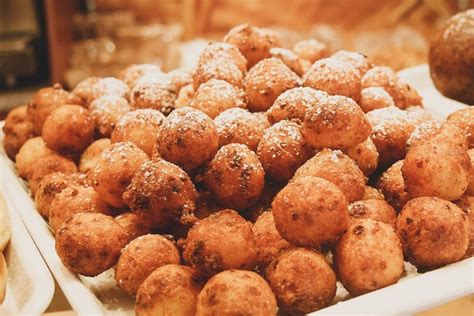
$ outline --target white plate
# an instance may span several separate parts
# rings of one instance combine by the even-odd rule
[[[13,164],[1,148],[0,157],[0,169],[5,170],[3,181],[8,194],[23,219],[45,260],[75,312],[80,315],[85,315],[105,313],[122,314],[133,314],[133,300],[118,290],[113,279],[113,272],[109,270],[97,277],[93,278],[78,277],[67,270],[62,264],[56,253],[54,245],[54,238],[47,224],[35,209],[34,203],[24,182],[18,178]],[[394,285],[362,296],[335,304],[313,314],[346,314],[350,313],[397,314],[405,314],[421,311],[473,292],[473,277],[474,259],[472,258],[431,272],[419,275],[414,271]],[[442,97],[434,88],[429,77],[426,65],[405,70],[399,74],[403,79],[419,90],[424,99],[427,108],[433,111],[439,117],[444,117],[448,114],[462,107],[460,103]],[[347,292],[339,287],[336,302],[347,297]],[[0,131],[0,142],[4,136]],[[407,263],[408,270],[414,269]]]
[[[6,205],[0,205],[0,207],[6,207],[8,213],[11,221],[12,235],[11,239],[4,253],[6,260],[8,269],[7,290],[5,300],[0,306],[0,315],[40,315],[46,310],[52,299],[54,292],[54,281],[49,271],[20,218],[13,208],[10,202],[5,200]],[[0,190],[0,204],[4,203],[2,199],[4,194]]]

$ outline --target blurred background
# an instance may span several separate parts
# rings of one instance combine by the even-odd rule
[[[261,1],[245,0],[134,0],[0,0],[0,114],[12,107],[28,102],[36,88],[58,82],[71,89],[80,81],[90,76],[113,76],[132,63],[153,63],[159,65],[166,71],[178,67],[192,67],[200,51],[209,40],[219,40],[232,27],[242,22],[271,28],[281,32],[288,47],[300,39],[314,38],[326,43],[330,50],[348,49],[365,52],[375,64],[387,65],[398,70],[426,62],[427,53],[430,39],[437,27],[456,12],[474,7],[474,0],[388,0],[382,1],[360,0],[271,0]]]

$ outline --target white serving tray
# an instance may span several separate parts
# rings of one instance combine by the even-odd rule
[[[5,208],[10,218],[12,233],[12,237],[4,253],[7,264],[8,270],[7,288],[5,300],[0,306],[0,315],[40,315],[46,310],[50,303],[54,294],[54,281],[49,271],[23,223],[11,204],[11,203],[3,199],[4,194],[0,191],[0,207]]]
[[[109,270],[94,278],[79,277],[69,272],[62,264],[56,253],[54,237],[47,224],[35,209],[34,201],[30,197],[25,183],[18,178],[13,164],[5,154],[2,147],[0,151],[0,170],[5,170],[2,182],[7,194],[19,213],[62,290],[75,312],[80,315],[103,314],[133,314],[133,299],[119,291],[113,280],[113,272]],[[470,258],[443,268],[423,274],[418,274],[412,265],[406,264],[408,274],[396,284],[385,288],[353,299],[342,301],[348,294],[339,285],[336,300],[341,302],[312,314],[409,314],[424,310],[462,296],[473,293],[474,287],[473,275],[474,259]],[[408,69],[401,72],[400,76],[418,90],[424,99],[425,106],[438,117],[443,117],[456,110],[465,106],[460,103],[444,98],[435,90],[428,73],[427,65]],[[0,142],[4,134],[0,132]]]

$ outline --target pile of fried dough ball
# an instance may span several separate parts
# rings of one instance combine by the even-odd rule
[[[423,108],[421,97],[390,68],[373,65],[364,54],[341,50],[329,56],[325,45],[312,39],[297,43],[293,49],[283,48],[278,33],[244,24],[231,29],[222,42],[211,42],[203,51],[193,71],[179,69],[164,74],[156,65],[141,64],[128,67],[116,78],[88,78],[68,93],[59,84],[38,90],[31,103],[13,110],[6,118],[4,148],[15,164],[20,177],[27,179],[39,213],[49,222],[56,239],[56,251],[64,264],[71,272],[94,277],[113,267],[118,287],[135,298],[137,315],[275,315],[279,309],[290,314],[309,313],[332,304],[338,280],[353,297],[396,283],[404,274],[404,261],[409,261],[421,271],[435,269],[469,256],[473,253],[474,173],[474,108],[461,109],[444,120],[436,120]]]

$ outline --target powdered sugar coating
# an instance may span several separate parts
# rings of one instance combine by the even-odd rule
[[[271,107],[271,106],[278,96],[285,91],[296,87],[300,85],[300,78],[280,60],[272,57],[261,61],[251,68],[247,74],[244,83],[246,92],[249,99],[249,109],[252,111],[264,111]]]
[[[224,42],[230,43],[235,45],[245,57],[247,59],[249,68],[253,67],[259,61],[270,57],[270,49],[273,47],[281,47],[281,38],[275,33],[270,30],[248,25],[249,24],[241,24],[231,29],[224,38]]]
[[[404,109],[408,107],[407,96],[408,93],[407,86],[403,84],[398,76],[391,68],[383,66],[376,66],[371,69],[364,74],[361,81],[362,88],[373,87],[381,87],[385,89],[390,95],[393,99],[397,107]]]
[[[245,92],[241,89],[225,81],[216,79],[212,79],[199,86],[198,90],[194,94],[190,107],[194,108],[203,112],[213,119],[222,112],[228,109],[236,107],[243,108],[247,108],[247,98]]]
[[[371,127],[369,122],[363,112],[354,100],[343,96],[329,96],[322,100],[312,108],[308,110],[302,127],[302,133],[306,141],[314,148],[338,148],[340,149],[352,147],[366,140],[371,132]]]
[[[246,145],[250,149],[255,151],[263,135],[265,128],[254,114],[240,108],[233,108],[225,111],[218,115],[214,120],[219,137],[219,146],[221,147],[231,143],[238,143]]]
[[[164,115],[168,115],[174,108],[174,103],[177,97],[177,93],[175,89],[172,85],[165,82],[151,82],[143,82],[136,85],[131,92],[131,100],[130,104],[132,109],[147,109],[145,108],[160,110]]]
[[[449,122],[459,127],[464,130],[468,138],[469,148],[474,148],[474,107],[469,107],[471,108],[462,109],[455,112],[451,114],[448,118],[448,122]]]
[[[329,56],[332,58],[339,59],[339,60],[347,62],[353,65],[359,72],[362,77],[371,67],[372,69],[372,65],[365,54],[358,52],[349,51],[345,50],[340,50]]]
[[[247,61],[245,58],[236,46],[232,44],[223,42],[210,42],[207,47],[205,47],[201,54],[199,58],[198,64],[204,64],[214,59],[226,59],[230,62],[235,64],[239,69],[242,73],[246,73],[247,69]]]
[[[243,74],[235,64],[228,61],[228,59],[222,57],[213,59],[205,63],[198,64],[197,68],[193,76],[193,87],[195,91],[197,90],[200,85],[212,79],[218,79],[226,81],[235,86],[239,87],[243,87]]]
[[[329,95],[325,92],[308,87],[298,87],[286,91],[279,95],[271,107],[268,109],[267,114],[269,121],[273,124],[285,119],[301,123],[303,122],[307,111],[313,107],[322,99]]]
[[[90,115],[94,122],[95,126],[96,134],[100,137],[110,137],[111,134],[117,122],[121,116],[130,111],[130,107],[128,101],[122,97],[115,95],[106,95],[95,99],[90,105]]]
[[[113,143],[122,142],[131,142],[144,151],[147,155],[151,156],[157,139],[160,127],[165,119],[165,116],[159,111],[152,109],[139,109],[127,113],[121,117],[112,133],[111,140]]]
[[[313,157],[304,163],[296,172],[292,181],[295,179],[308,176],[319,177],[331,182],[338,186],[345,196],[349,203],[362,199],[365,188],[365,177],[355,162],[340,150],[323,149]]]
[[[301,58],[307,60],[312,63],[313,63],[320,59],[327,57],[328,53],[328,48],[324,43],[314,39],[308,39],[306,40],[302,40],[294,44],[292,50]]]
[[[108,204],[114,207],[124,207],[126,204],[121,197],[130,183],[132,178],[143,163],[149,160],[147,154],[130,142],[122,142],[113,144],[101,153],[94,167],[88,172],[88,177],[92,186],[103,200]]]
[[[129,207],[134,211],[146,214],[152,228],[162,228],[179,219],[184,215],[194,211],[197,197],[197,193],[191,180],[187,174],[179,167],[162,159],[157,161],[149,161],[143,164],[135,174],[129,186],[123,196]]]
[[[384,88],[380,87],[369,87],[361,90],[361,98],[359,104],[362,110],[366,113],[376,109],[384,108],[392,106],[395,106],[393,99],[390,95]]]
[[[78,83],[74,89],[72,90],[72,94],[80,99],[82,103],[81,104],[87,107],[88,107],[90,103],[94,99],[93,90],[94,85],[101,79],[100,77],[96,77],[92,76],[94,77],[89,77]]]
[[[300,131],[300,126],[292,121],[282,120],[266,130],[258,146],[257,155],[265,171],[266,175],[276,182],[286,182],[291,179],[296,171],[305,161],[311,157],[314,153],[304,139]]]
[[[290,50],[285,48],[276,47],[270,49],[270,53],[271,57],[274,57],[279,59],[293,71],[301,77],[304,73],[304,69],[297,54]]]
[[[119,74],[118,78],[124,82],[128,85],[130,89],[133,89],[139,79],[146,75],[157,73],[161,73],[161,69],[158,65],[152,64],[133,64],[125,69]]]
[[[218,149],[219,137],[215,126],[212,120],[205,113],[189,107],[184,107],[175,110],[166,118],[161,127],[157,141],[157,144],[160,155],[165,159],[176,164],[185,170],[190,171],[196,169],[209,160],[214,156]]]
[[[257,201],[261,194],[264,186],[264,170],[256,154],[246,146],[241,144],[229,144],[222,147],[208,164],[204,173],[203,182],[206,187],[215,195],[217,200],[225,207],[231,206],[235,209],[240,210],[247,208]]]
[[[124,82],[116,78],[112,77],[106,77],[99,80],[93,85],[92,89],[92,93],[93,99],[106,95],[116,95],[124,98],[128,100],[129,99],[130,89]]]
[[[182,68],[178,68],[166,73],[166,75],[170,81],[172,86],[174,86],[175,90],[179,92],[183,87],[193,83],[193,78],[194,70],[191,70]]]
[[[361,85],[361,77],[359,72],[351,63],[334,58],[327,58],[316,61],[304,76],[304,86],[324,91],[331,95],[339,95],[346,96],[358,101],[360,97]]]

